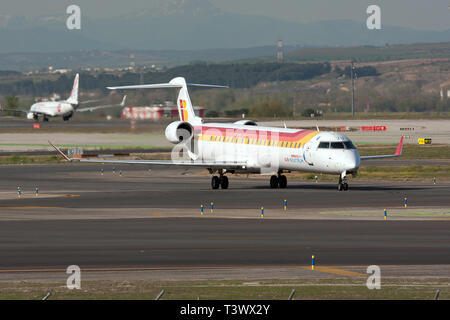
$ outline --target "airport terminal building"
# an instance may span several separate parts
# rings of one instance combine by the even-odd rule
[[[176,105],[171,102],[167,102],[164,104],[157,104],[150,106],[126,107],[123,109],[121,117],[122,119],[139,120],[158,120],[164,118],[178,118],[178,109]],[[203,117],[206,107],[194,106],[194,110],[198,117]]]

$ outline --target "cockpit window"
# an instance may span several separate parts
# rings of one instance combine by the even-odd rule
[[[327,142],[320,142],[318,148],[322,148],[327,149],[329,148],[329,144],[331,143]]]
[[[334,149],[344,149],[344,144],[341,142],[331,142],[331,148]]]
[[[356,148],[351,141],[344,141],[344,146],[345,144],[346,149],[356,149]]]

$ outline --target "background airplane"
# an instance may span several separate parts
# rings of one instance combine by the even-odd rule
[[[166,138],[172,143],[176,145],[172,153],[172,160],[108,160],[76,159],[67,157],[59,148],[49,142],[66,160],[70,161],[155,165],[170,165],[207,168],[211,175],[211,188],[216,189],[227,189],[230,183],[226,174],[241,173],[257,173],[270,175],[270,188],[287,188],[287,177],[282,173],[296,171],[338,175],[338,191],[348,190],[347,175],[357,175],[361,160],[383,158],[399,157],[402,152],[403,136],[394,155],[387,155],[362,157],[350,139],[341,133],[333,132],[322,132],[318,130],[294,129],[257,126],[256,122],[249,120],[241,120],[234,123],[203,123],[203,120],[195,115],[188,92],[187,86],[224,88],[220,86],[195,84],[187,84],[183,77],[173,78],[169,83],[115,87],[107,88],[112,90],[135,89],[179,88],[177,103],[180,119],[168,125],[165,131]]]
[[[49,101],[34,103],[29,110],[5,109],[1,109],[1,111],[10,111],[26,113],[28,120],[38,120],[41,115],[44,122],[48,121],[50,117],[62,117],[64,121],[68,121],[72,117],[75,112],[89,112],[100,109],[120,106],[125,107],[126,95],[120,104],[102,105],[83,108],[78,108],[82,104],[92,103],[93,101],[78,102],[79,80],[79,74],[77,74],[74,80],[74,82],[70,97],[64,101]]]

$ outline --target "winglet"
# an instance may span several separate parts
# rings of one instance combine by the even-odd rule
[[[401,156],[402,152],[403,141],[404,137],[402,136],[396,150],[395,155],[397,156]]]
[[[55,146],[52,142],[48,141],[51,146],[67,161],[69,161],[69,162],[73,160],[69,158],[59,149],[59,148]]]
[[[120,105],[122,107],[124,107],[126,102],[127,95],[124,95],[123,99]]]

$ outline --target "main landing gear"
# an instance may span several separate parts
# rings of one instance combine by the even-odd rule
[[[73,115],[73,113],[70,113],[70,114],[63,116],[63,121],[68,121]]]
[[[278,176],[274,175],[271,176],[270,181],[270,187],[273,188],[278,188],[278,187],[282,188],[286,188],[287,186],[287,180],[286,176],[281,174],[279,171]]]
[[[220,186],[223,189],[228,189],[229,183],[228,177],[224,175],[222,171],[219,172],[220,176],[212,176],[211,181],[211,185],[212,189],[219,189]]]
[[[346,176],[342,177],[341,175],[339,178],[338,187],[338,191],[344,191],[342,190],[347,191],[348,189],[348,185],[347,181]]]

